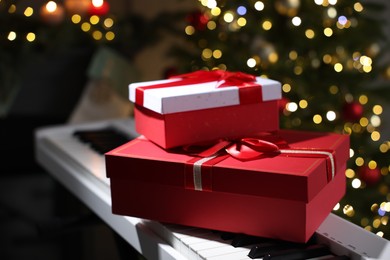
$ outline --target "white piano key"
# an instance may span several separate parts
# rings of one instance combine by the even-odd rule
[[[191,236],[185,236],[183,232],[188,232],[191,230],[198,230],[196,228],[185,226],[170,224],[165,224],[150,220],[143,220],[144,224],[150,228],[158,235],[166,240],[175,249],[189,259],[202,260],[196,252],[192,249],[190,245],[184,244],[181,239],[186,237],[191,240]],[[202,231],[207,233],[207,230]],[[194,237],[194,239],[196,238],[198,237]]]
[[[248,255],[249,251],[250,253],[250,248],[243,248],[244,250],[232,253],[216,256],[210,257],[206,259],[208,260],[247,260],[251,259]]]
[[[243,252],[243,253],[247,250],[246,248],[238,247],[237,248],[230,245],[226,245],[226,246],[214,248],[203,250],[201,250],[198,252],[200,256],[204,258],[204,259],[208,259],[212,257],[221,256],[221,257],[224,256],[228,257],[229,255],[230,254],[239,252]]]
[[[203,245],[207,245],[207,249],[218,247],[227,246],[231,247],[230,242],[231,241],[224,241],[220,240],[218,243],[217,239],[216,235],[212,236],[210,235],[214,235],[209,231],[209,233],[207,234],[203,232],[201,235],[209,235],[207,238],[203,238],[196,236],[198,234],[192,234],[192,232],[190,232],[184,235],[185,234],[179,234],[181,235],[179,239],[181,244],[182,244],[181,249],[183,254],[188,255],[190,255],[199,251],[201,246]],[[212,240],[213,237],[216,240]]]
[[[212,249],[217,248],[226,247],[230,247],[234,248],[235,247],[231,246],[229,242],[225,241],[221,242],[213,240],[207,240],[209,241],[204,241],[206,242],[192,244],[191,247],[194,251],[198,252]]]
[[[230,241],[224,241],[216,234],[209,230],[185,226],[168,224],[165,228],[169,228],[171,233],[170,237],[171,237],[170,241],[174,240],[173,247],[180,251],[184,255],[191,259],[203,259],[197,252],[202,249],[207,249],[214,248],[220,246],[230,246]],[[223,241],[219,243],[215,240]],[[158,229],[158,225],[154,225],[156,229],[156,226]],[[193,246],[198,243],[198,246]]]
[[[182,238],[182,242],[186,244],[186,245],[193,246],[196,244],[206,243],[210,241],[210,240],[218,242],[224,242],[215,235],[210,234],[210,236],[201,237],[193,236],[189,236],[183,239]]]
[[[184,234],[187,236],[183,237],[183,242],[188,243],[194,243],[203,242],[206,240],[216,240],[222,242],[223,242],[223,239],[217,234],[209,230],[203,229],[196,229],[192,230],[187,230],[182,232],[182,234]]]

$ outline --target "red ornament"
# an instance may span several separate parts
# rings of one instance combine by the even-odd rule
[[[286,105],[291,101],[288,98],[284,97],[281,98],[283,99],[278,100],[278,105],[280,114],[281,113],[283,113],[284,109],[285,111]]]
[[[91,3],[88,13],[92,16],[92,15],[103,16],[109,13],[110,7],[107,1],[103,1],[101,5],[98,6]]]
[[[363,166],[358,169],[358,174],[361,180],[365,182],[368,185],[373,185],[377,183],[381,178],[381,173],[379,169],[377,168],[371,169],[367,166]]]
[[[360,103],[356,102],[352,102],[350,103],[346,103],[344,104],[342,113],[343,117],[346,121],[358,121],[363,115],[364,110],[362,105]]]
[[[187,22],[197,30],[204,30],[206,27],[209,20],[208,16],[200,11],[195,11],[187,16]]]

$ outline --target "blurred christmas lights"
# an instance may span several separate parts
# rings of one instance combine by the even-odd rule
[[[25,17],[31,19],[40,19],[49,25],[56,26],[61,24],[68,20],[72,23],[80,26],[80,30],[90,34],[92,38],[97,41],[111,41],[115,39],[114,27],[115,23],[114,18],[108,16],[109,8],[108,2],[102,0],[98,1],[84,0],[66,0],[62,6],[61,2],[53,1],[49,1],[39,7],[39,12],[36,12],[33,7],[28,6],[21,12]],[[7,38],[10,41],[14,41],[18,38],[27,42],[34,42],[41,36],[36,32],[22,32],[23,35],[18,35],[19,31],[9,31]],[[8,13],[18,15],[20,12],[16,1],[16,3],[10,5],[8,9]]]

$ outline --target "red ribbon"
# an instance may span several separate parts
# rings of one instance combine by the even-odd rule
[[[289,147],[286,141],[278,135],[274,133],[263,133],[254,137],[246,138],[242,138],[234,140],[221,139],[211,144],[210,143],[190,145],[181,148],[185,151],[185,152],[199,157],[209,157],[218,154],[220,154],[223,150],[231,156],[242,161],[255,159],[264,155],[269,156],[275,155],[280,153],[280,149],[284,149]]]
[[[336,167],[334,152],[335,150],[306,148],[292,148],[281,138],[276,135],[271,134],[253,138],[243,138],[233,141],[221,140],[207,149],[201,152],[194,152],[194,146],[188,146],[183,149],[188,153],[198,156],[187,162],[186,169],[186,188],[198,190],[212,190],[211,171],[212,166],[230,156],[242,161],[252,160],[280,155],[309,158],[326,158],[327,176],[328,181],[330,181],[334,178]]]
[[[176,78],[181,79],[173,82],[169,82],[146,86],[141,86],[136,88],[135,103],[142,106],[144,101],[144,91],[150,89],[173,87],[217,81],[216,88],[226,87],[233,86],[239,87],[240,99],[240,104],[246,103],[246,104],[250,103],[259,102],[262,100],[262,95],[261,88],[246,88],[256,86],[260,87],[260,85],[256,83],[256,77],[252,75],[239,72],[231,72],[220,70],[216,70],[208,71],[200,70],[194,72],[173,76],[169,78],[172,79]],[[250,93],[246,92],[250,91]]]

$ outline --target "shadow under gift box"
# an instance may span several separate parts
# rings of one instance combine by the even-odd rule
[[[111,181],[112,212],[115,214],[132,216],[164,222],[279,239],[297,242],[307,242],[345,193],[346,187],[345,169],[349,154],[349,136],[332,133],[320,133],[286,130],[276,132],[289,144],[289,149],[316,150],[333,150],[335,176],[329,179],[329,158],[304,155],[292,155],[284,154],[247,161],[241,161],[227,155],[221,160],[210,165],[201,165],[203,190],[195,190],[191,185],[193,172],[188,172],[186,168],[194,158],[186,154],[163,149],[147,139],[141,136],[105,154],[107,175]]]
[[[213,80],[209,81],[199,76],[199,82],[195,79],[199,74],[194,78],[186,79],[178,78],[135,83],[129,84],[129,100],[135,103],[134,115],[136,131],[165,149],[185,145],[213,140],[220,138],[228,138],[252,134],[262,131],[273,131],[279,129],[279,114],[278,101],[281,97],[281,84],[277,81],[253,76],[253,81],[234,82]],[[231,72],[225,72],[231,75],[236,75]],[[221,87],[220,82],[226,85]],[[202,71],[200,74],[208,74]]]

